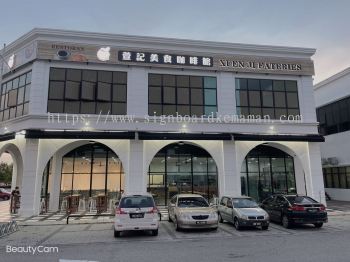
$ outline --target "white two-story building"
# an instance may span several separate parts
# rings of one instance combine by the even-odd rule
[[[320,124],[320,133],[325,136],[325,142],[321,146],[321,153],[323,168],[325,190],[331,198],[335,200],[350,201],[350,125],[350,68],[346,69],[315,85],[315,98],[318,120]]]
[[[19,185],[22,197],[20,213],[25,216],[39,213],[45,199],[50,211],[65,209],[69,195],[78,198],[80,207],[91,206],[98,196],[105,196],[108,202],[115,201],[122,192],[139,193],[147,191],[152,193],[158,205],[166,205],[170,197],[179,192],[199,193],[209,199],[221,195],[250,195],[259,201],[274,193],[306,194],[324,203],[324,191],[320,151],[320,144],[324,139],[319,135],[314,102],[312,78],[314,68],[311,56],[315,53],[315,49],[213,42],[43,29],[34,29],[1,50],[3,56],[1,86],[0,131],[0,153],[9,152],[14,160],[13,186]]]

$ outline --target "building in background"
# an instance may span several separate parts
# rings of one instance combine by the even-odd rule
[[[148,191],[153,194],[158,205],[166,205],[168,200],[176,193],[199,193],[209,199],[221,195],[250,195],[259,201],[274,193],[296,193],[309,195],[325,203],[320,151],[320,147],[323,137],[319,135],[314,103],[312,79],[314,68],[311,56],[315,53],[315,49],[225,43],[57,30],[34,29],[7,46],[1,53],[7,63],[2,63],[0,121],[0,152],[9,152],[14,160],[13,186],[19,185],[22,197],[20,211],[22,215],[39,214],[43,201],[48,203],[48,210],[55,211],[66,208],[67,198],[74,196],[81,208],[93,207],[98,197],[105,196],[110,204],[123,192],[136,193]]]
[[[319,83],[314,87],[315,91],[315,98],[317,110],[317,115],[320,126],[320,133],[325,136],[325,143],[321,144],[321,151],[325,189],[332,199],[350,201],[350,68],[348,68]]]

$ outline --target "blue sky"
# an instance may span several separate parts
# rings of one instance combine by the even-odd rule
[[[126,1],[112,0],[72,0],[68,1],[64,0],[57,1],[47,0],[1,0],[0,44],[11,42],[34,27],[69,29],[100,32],[183,38],[256,44],[264,44],[308,47],[317,48],[317,52],[314,57],[316,72],[315,79],[316,83],[345,68],[350,66],[350,36],[349,32],[350,24],[350,1],[346,0],[257,0],[172,0],[130,0]]]

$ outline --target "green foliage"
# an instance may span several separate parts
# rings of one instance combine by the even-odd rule
[[[12,164],[8,164],[3,162],[4,163],[0,163],[0,182],[7,183],[11,183],[12,175],[13,166]]]

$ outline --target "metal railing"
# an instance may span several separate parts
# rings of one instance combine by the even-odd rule
[[[0,237],[2,237],[10,234],[15,232],[19,230],[18,226],[15,220],[12,221],[5,224],[1,224],[0,227]]]

